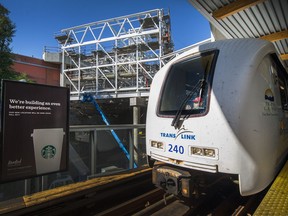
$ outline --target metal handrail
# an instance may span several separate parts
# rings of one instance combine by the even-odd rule
[[[110,130],[112,129],[117,130],[130,129],[141,128],[145,128],[146,126],[146,124],[121,124],[119,125],[72,125],[68,128],[70,128],[70,132],[81,131],[88,131],[99,130],[97,131]]]

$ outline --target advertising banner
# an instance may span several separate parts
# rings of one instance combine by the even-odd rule
[[[0,177],[0,182],[6,182],[29,178],[54,172],[64,171],[67,170],[68,162],[69,130],[69,89],[64,87],[51,86],[21,82],[2,80],[1,121],[1,145],[0,154],[1,158]]]

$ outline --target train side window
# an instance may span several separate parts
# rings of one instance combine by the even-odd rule
[[[288,75],[285,69],[279,60],[276,54],[273,54],[272,57],[272,66],[273,68],[277,73],[278,82],[280,94],[281,99],[282,109],[287,110],[288,110]]]

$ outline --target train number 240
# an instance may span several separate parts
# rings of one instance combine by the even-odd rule
[[[183,154],[184,152],[184,147],[180,145],[178,145],[168,144],[169,148],[168,149],[169,152],[173,152]]]

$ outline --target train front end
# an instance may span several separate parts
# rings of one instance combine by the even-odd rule
[[[222,174],[238,178],[241,195],[249,195],[261,191],[270,183],[273,178],[277,161],[276,148],[279,142],[277,135],[277,129],[274,125],[278,125],[279,115],[264,116],[262,104],[265,104],[265,91],[271,88],[274,82],[269,71],[268,61],[266,56],[274,50],[271,44],[256,40],[229,40],[224,42],[212,43],[202,48],[196,48],[173,60],[163,67],[154,78],[150,93],[147,112],[146,131],[146,148],[148,163],[152,166],[154,161],[163,162],[153,167],[153,183],[170,193],[187,197],[191,197],[195,181],[194,175],[199,176],[203,173],[215,176]],[[273,150],[275,157],[270,160],[266,160]],[[262,68],[267,66],[267,72]],[[275,95],[278,90],[275,86]]]
[[[218,173],[219,165],[219,152],[226,144],[222,142],[231,142],[234,138],[226,136],[226,141],[223,140],[223,134],[229,134],[229,127],[223,127],[223,125],[228,123],[221,119],[221,111],[213,95],[212,86],[215,68],[218,54],[218,49],[202,52],[196,52],[183,58],[164,68],[155,76],[150,94],[147,116],[147,149],[148,161],[150,164],[153,160],[165,162],[165,165],[155,166],[153,170],[153,183],[159,187],[161,187],[169,193],[186,197],[191,197],[194,191],[192,183],[193,179],[191,170],[202,171],[212,173]],[[230,157],[233,152],[225,147],[226,157]],[[233,168],[229,166],[225,168],[228,170]]]

